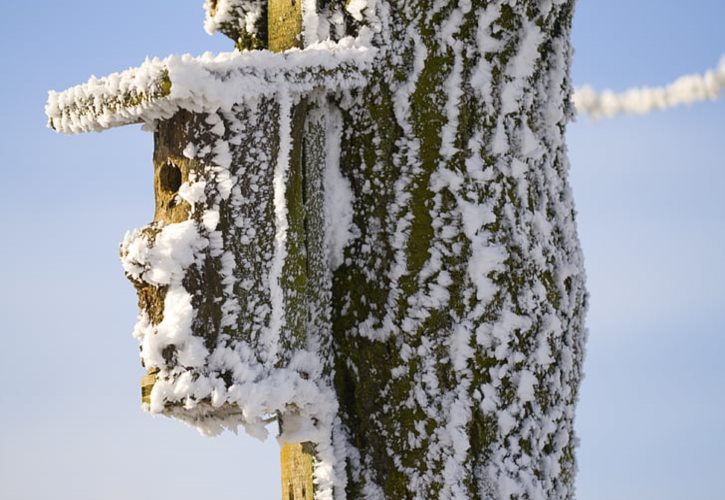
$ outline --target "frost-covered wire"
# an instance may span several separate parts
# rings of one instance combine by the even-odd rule
[[[716,99],[725,90],[725,55],[723,55],[717,67],[702,74],[691,74],[680,77],[668,85],[659,87],[642,87],[630,89],[618,94],[608,90],[599,93],[587,85],[577,89],[573,96],[573,100],[578,113],[589,115],[592,119],[610,118],[622,113],[637,114],[646,114],[650,112],[664,110],[681,105]]]

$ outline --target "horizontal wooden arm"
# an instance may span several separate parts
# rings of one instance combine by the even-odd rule
[[[316,48],[279,53],[260,51],[229,53],[214,57],[172,56],[163,60],[147,60],[142,66],[100,78],[93,78],[86,83],[61,92],[50,91],[46,108],[49,127],[61,133],[76,133],[103,130],[123,125],[167,119],[182,109],[194,112],[214,112],[220,109],[227,109],[250,98],[272,96],[282,90],[291,95],[305,95],[316,89],[343,90],[365,86],[367,69],[373,57],[373,49],[329,43]]]

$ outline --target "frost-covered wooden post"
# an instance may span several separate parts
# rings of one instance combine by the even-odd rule
[[[144,384],[146,409],[184,420],[211,434],[240,425],[260,436],[270,418],[281,420],[281,442],[307,443],[290,451],[307,460],[285,480],[286,498],[572,498],[575,467],[573,421],[583,353],[586,292],[567,173],[564,131],[572,112],[569,75],[572,0],[466,0],[447,2],[380,0],[331,1],[207,0],[207,30],[229,34],[241,52],[196,58],[184,56],[159,60],[50,96],[47,110],[54,129],[74,133],[144,121],[155,134],[154,170],[157,205],[153,224],[127,235],[122,246],[123,267],[138,291],[141,313],[135,332],[148,373]],[[314,493],[305,470],[314,454]]]

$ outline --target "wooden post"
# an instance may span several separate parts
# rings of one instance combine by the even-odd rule
[[[282,500],[313,500],[314,496],[313,471],[314,461],[314,451],[311,443],[296,443],[288,442],[281,445],[280,456],[282,491]],[[292,48],[302,48],[302,0],[268,0],[268,50],[279,52]],[[302,102],[296,105],[295,119],[298,130],[292,134],[294,142],[292,149],[290,180],[288,190],[294,190],[293,179],[297,178],[299,183],[304,182],[305,175],[295,175],[295,170],[304,171],[304,125],[306,117],[306,103]],[[304,196],[298,200],[300,213],[304,213]],[[285,423],[280,421],[280,431]],[[304,223],[300,225],[304,233]],[[298,186],[304,191],[304,186]]]
[[[296,47],[302,49],[302,0],[268,0],[268,50],[278,52]]]
[[[307,444],[293,443],[286,443],[281,448],[281,468],[282,490],[282,500],[312,500],[314,491],[313,478],[312,474],[313,466],[313,455],[311,450]]]

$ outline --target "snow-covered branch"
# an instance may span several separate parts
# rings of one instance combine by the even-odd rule
[[[725,55],[723,55],[718,66],[701,74],[693,74],[682,76],[666,86],[633,88],[618,94],[608,90],[599,93],[587,85],[577,89],[573,96],[573,100],[577,110],[581,114],[588,114],[592,119],[610,118],[622,113],[637,114],[646,114],[653,111],[658,111],[685,104],[691,104],[707,100],[715,100],[725,90]]]

